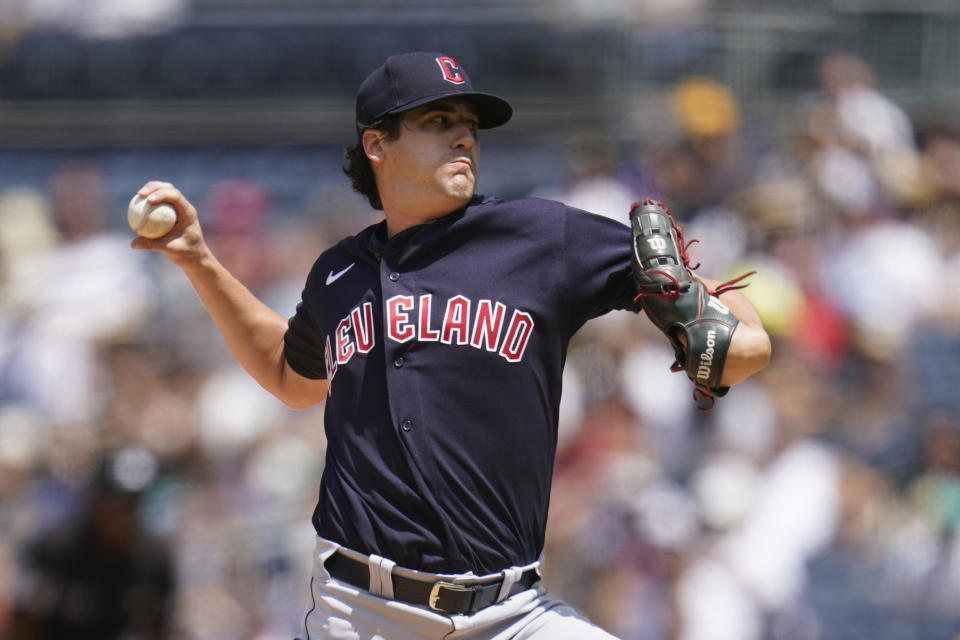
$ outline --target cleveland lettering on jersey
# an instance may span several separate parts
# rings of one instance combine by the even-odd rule
[[[497,354],[510,363],[521,362],[535,324],[530,313],[514,309],[508,320],[507,306],[502,302],[483,299],[475,303],[461,294],[438,304],[444,308],[442,319],[435,327],[433,323],[434,296],[430,293],[419,296],[397,295],[387,299],[384,304],[386,337],[393,342],[404,343],[414,340],[418,342],[439,342],[443,344],[467,346]],[[375,345],[375,333],[373,319],[373,302],[364,302],[341,319],[334,334],[325,338],[325,358],[328,380],[332,381],[338,368],[347,364],[356,353],[367,354]]]
[[[515,308],[508,322],[506,305],[501,302],[483,299],[475,303],[463,295],[454,296],[446,301],[442,320],[437,328],[431,325],[432,312],[435,302],[432,294],[423,294],[418,300],[411,296],[393,296],[385,301],[387,338],[395,342],[404,343],[414,339],[420,342],[439,342],[450,345],[464,345],[497,353],[509,362],[520,362],[535,324],[531,315]]]

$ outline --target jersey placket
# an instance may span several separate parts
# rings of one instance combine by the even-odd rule
[[[422,394],[430,382],[420,379],[427,374],[418,361],[420,346],[418,340],[419,321],[416,315],[421,291],[417,284],[419,274],[404,271],[404,251],[395,252],[383,251],[380,264],[380,276],[383,305],[384,349],[387,401],[393,427],[406,451],[418,482],[420,495],[432,508],[443,525],[443,532],[437,532],[445,541],[446,549],[457,549],[457,540],[443,510],[437,500],[438,493],[442,495],[440,475],[435,463],[431,431],[437,427],[428,423],[432,417],[424,414]],[[390,304],[397,307],[391,313]]]

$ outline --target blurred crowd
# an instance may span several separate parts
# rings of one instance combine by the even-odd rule
[[[913,118],[878,87],[870,67],[852,54],[830,54],[820,60],[820,90],[783,117],[775,144],[755,145],[746,111],[729,87],[707,77],[687,77],[670,88],[663,119],[672,134],[641,142],[620,140],[614,131],[572,132],[566,140],[565,172],[552,183],[531,185],[528,192],[626,221],[631,201],[650,196],[663,201],[681,225],[700,274],[722,280],[755,269],[745,293],[759,310],[775,344],[772,364],[704,412],[697,411],[687,379],[668,370],[674,354],[663,336],[643,318],[616,312],[589,322],[570,345],[545,559],[547,589],[625,640],[950,640],[960,638],[960,306],[949,292],[960,290],[960,121]],[[305,606],[313,536],[310,519],[323,462],[323,408],[289,411],[256,385],[231,359],[183,274],[157,255],[133,251],[109,199],[111,174],[90,160],[66,159],[42,189],[13,184],[0,193],[0,632],[12,638],[82,637],[265,640],[293,637]],[[321,249],[379,219],[349,192],[327,193],[299,215],[277,215],[268,187],[252,175],[215,180],[195,201],[213,251],[250,289],[283,315],[292,315],[307,271]]]

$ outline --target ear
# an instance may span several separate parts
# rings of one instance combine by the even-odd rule
[[[363,131],[361,140],[364,151],[372,165],[378,165],[383,161],[384,151],[384,133],[374,129],[368,129]]]

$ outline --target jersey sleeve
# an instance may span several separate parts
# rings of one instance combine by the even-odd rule
[[[603,216],[568,207],[565,217],[564,260],[566,266],[570,300],[574,314],[582,322],[616,309],[622,309],[639,312],[642,308],[635,300],[636,288],[632,273],[631,260],[632,231],[626,224]]]
[[[318,329],[319,323],[314,310],[311,295],[313,274],[311,273],[295,313],[288,321],[288,328],[284,337],[284,355],[291,368],[299,374],[310,379],[327,379],[323,335]]]

